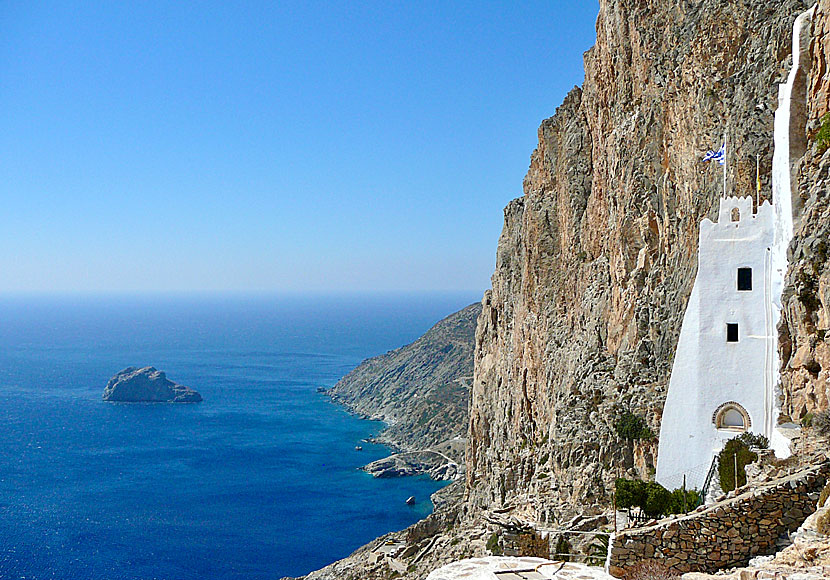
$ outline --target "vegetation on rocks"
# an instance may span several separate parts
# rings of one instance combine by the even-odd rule
[[[819,128],[815,134],[814,138],[817,148],[819,154],[823,154],[830,146],[830,113],[827,113],[821,117]]]
[[[684,513],[696,507],[700,502],[700,493],[696,490],[689,490],[677,489],[673,491],[668,490],[658,483],[618,478],[615,484],[617,508],[626,508],[639,507],[649,517],[656,517],[667,515]]]
[[[654,432],[649,428],[645,420],[641,417],[629,411],[627,411],[620,416],[615,423],[614,427],[620,437],[630,440],[644,440],[653,439],[655,436]]]
[[[718,468],[719,480],[721,488],[724,492],[728,492],[745,485],[747,481],[745,467],[758,459],[757,453],[753,452],[745,441],[745,436],[740,436],[729,440],[721,451],[718,456]]]
[[[495,531],[488,539],[486,543],[486,548],[492,555],[499,556],[503,553],[499,544],[499,539],[498,535]]]

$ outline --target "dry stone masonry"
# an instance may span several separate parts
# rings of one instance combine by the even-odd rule
[[[722,568],[746,564],[751,557],[773,553],[779,537],[798,528],[807,516],[815,511],[818,494],[825,485],[830,475],[830,462],[821,463],[732,497],[688,515],[661,521],[650,527],[628,530],[616,535],[612,543],[608,570],[615,576],[620,577],[626,569],[643,560],[655,560],[677,572],[712,572]]]

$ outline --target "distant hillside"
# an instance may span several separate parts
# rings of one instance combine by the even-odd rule
[[[473,370],[473,356],[476,322],[482,306],[477,302],[440,321],[415,342],[382,355],[365,360],[327,392],[332,398],[356,413],[369,418],[386,422],[388,426],[378,439],[403,450],[421,449],[437,445],[455,437],[463,438],[466,434],[468,417],[468,401]],[[463,454],[463,445],[458,445],[459,451]]]

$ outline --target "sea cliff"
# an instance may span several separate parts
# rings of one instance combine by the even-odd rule
[[[813,4],[805,0],[685,0],[677,2],[600,0],[596,44],[584,55],[585,82],[571,91],[552,118],[542,121],[521,196],[506,205],[491,289],[485,293],[477,325],[466,461],[465,495],[460,505],[447,505],[422,522],[392,536],[404,543],[400,578],[422,578],[436,566],[459,558],[491,554],[493,529],[518,529],[520,522],[587,530],[607,514],[615,477],[651,478],[656,464],[656,438],[622,438],[615,425],[627,413],[642,418],[652,433],[658,433],[681,322],[697,269],[698,225],[704,217],[714,218],[723,189],[721,167],[702,163],[702,156],[728,138],[727,193],[756,196],[756,178],[760,180],[760,201],[772,199],[773,116],[778,103],[778,84],[784,81],[791,64],[791,32],[795,18]],[[830,251],[830,148],[821,146],[820,130],[828,131],[830,0],[821,0],[812,22],[801,87],[797,92],[805,110],[791,123],[795,235],[790,246],[780,336],[783,420],[798,420],[827,407],[830,358],[825,334],[830,322]],[[371,561],[372,544],[308,578],[385,578],[394,563]]]

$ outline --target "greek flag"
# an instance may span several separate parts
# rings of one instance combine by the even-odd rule
[[[716,160],[722,166],[725,162],[725,157],[726,153],[725,148],[725,142],[718,151],[709,150],[701,161],[706,162],[712,160]]]

